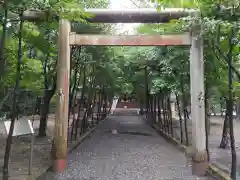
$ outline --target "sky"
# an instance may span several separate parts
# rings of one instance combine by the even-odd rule
[[[123,9],[130,8],[128,9],[139,8],[137,7],[133,4],[131,0],[110,0],[111,3],[110,6],[111,9]],[[129,35],[130,34],[134,34],[134,28],[138,26],[140,24],[136,23],[131,23],[127,24],[127,23],[122,24],[124,23],[120,23],[118,24],[117,25],[117,32],[115,33],[119,34],[123,33],[127,31]]]
[[[134,8],[134,6],[132,2],[130,1],[132,0],[109,0],[111,1],[111,5],[110,5],[112,9],[121,9],[124,8],[122,9],[127,8]],[[136,6],[135,8],[137,8]]]

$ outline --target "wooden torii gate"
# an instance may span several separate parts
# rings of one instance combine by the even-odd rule
[[[117,46],[184,46],[190,46],[190,75],[191,97],[191,110],[192,132],[192,145],[193,155],[192,159],[193,174],[201,175],[205,174],[208,166],[207,159],[205,133],[204,83],[203,40],[198,38],[197,37],[195,32],[175,35],[141,35],[121,36],[101,35],[77,34],[71,31],[70,22],[66,20],[60,20],[59,25],[59,37],[58,41],[59,50],[57,72],[57,93],[58,97],[56,111],[56,116],[54,132],[53,147],[53,167],[55,171],[62,171],[66,168],[67,148],[68,112],[69,83],[70,61],[70,46],[96,45]],[[197,13],[196,11],[174,10],[173,11],[169,10],[158,12],[154,9],[121,10],[99,9],[89,9],[85,11],[94,14],[90,18],[86,18],[87,21],[91,23],[166,23],[173,19],[177,19],[188,15],[191,13]]]

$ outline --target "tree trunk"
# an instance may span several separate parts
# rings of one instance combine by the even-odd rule
[[[139,111],[140,115],[143,115],[144,111],[144,100],[143,102],[142,98],[140,98],[140,113]]]
[[[211,130],[211,122],[209,112],[209,105],[208,101],[209,99],[208,95],[209,97],[209,91],[208,86],[206,83],[205,90],[205,100],[204,98],[205,102],[204,101],[205,105],[205,128],[208,136],[210,134]]]
[[[9,173],[8,169],[10,154],[12,142],[12,137],[14,129],[15,121],[15,120],[17,116],[17,103],[18,97],[20,90],[21,71],[22,55],[22,34],[23,22],[21,19],[19,27],[18,40],[18,57],[16,75],[16,79],[15,83],[13,99],[12,110],[12,114],[10,126],[8,136],[6,142],[4,158],[3,169],[3,180],[8,180],[9,178]],[[19,14],[19,19],[23,18],[22,17],[23,12],[21,12],[20,16]]]
[[[100,113],[101,114],[102,103],[103,99],[102,97],[101,90],[100,90],[98,94],[98,101],[97,114],[97,123],[99,123],[101,117]]]
[[[221,97],[220,99],[220,104],[221,116],[223,116],[223,102]]]
[[[225,115],[224,126],[223,124],[222,138],[220,144],[220,146],[219,147],[223,149],[226,149],[229,145],[229,137],[230,139],[229,134],[229,121],[228,116],[228,112],[226,109]],[[226,100],[226,104],[228,107],[228,100]]]
[[[180,139],[182,145],[183,143],[183,119],[182,118],[180,104],[179,100],[179,96],[176,92],[175,96],[176,94],[176,99],[178,112],[180,124]]]
[[[83,69],[83,84],[82,86],[81,97],[78,111],[78,115],[76,123],[75,132],[75,141],[77,138],[78,129],[80,128],[80,134],[81,136],[83,126],[85,126],[84,122],[83,121],[85,120],[86,112],[85,110],[84,115],[82,121],[82,123],[80,118],[82,108],[85,109],[85,98],[86,82],[86,71],[87,67],[86,67],[87,65],[85,61],[84,60]]]
[[[181,84],[180,82],[181,87],[182,99],[183,111],[184,119],[184,123],[185,137],[187,147],[189,145],[188,132],[188,128],[187,113],[186,98],[185,94],[183,81],[183,77],[181,77]]]
[[[167,96],[168,108],[168,113],[169,117],[170,127],[172,138],[174,135],[173,128],[173,124],[172,113],[171,104],[170,95]]]
[[[154,94],[153,97],[153,107],[154,113],[153,114],[154,124],[156,124],[157,123],[156,118],[156,113],[157,103],[156,94]]]
[[[164,132],[168,133],[167,132],[168,128],[167,126],[166,113],[165,114],[166,110],[165,103],[165,98],[163,93],[162,96],[162,102],[161,106],[162,104],[163,114],[163,126]]]
[[[240,120],[240,102],[237,102],[236,108],[236,112],[237,120]]]
[[[49,104],[53,95],[55,91],[56,86],[56,84],[52,90],[47,89],[49,88],[49,83],[47,75],[47,64],[50,56],[50,52],[48,52],[43,63],[43,67],[44,83],[44,90],[43,103],[41,107],[40,123],[39,127],[39,131],[38,136],[41,137],[45,137],[46,135],[47,122],[47,118],[49,111]],[[49,33],[46,32],[47,38],[48,40],[49,38]]]
[[[107,111],[107,98],[106,89],[104,86],[103,93],[103,99],[104,97],[103,104],[103,110],[104,114],[102,118],[102,120],[106,117]]]
[[[8,9],[6,7],[6,2],[3,3],[4,15],[4,21],[2,25],[2,35],[0,39],[0,83],[3,84],[4,84],[4,78],[3,80],[5,72],[6,60],[4,54],[5,45],[6,37],[7,25],[8,13]],[[4,86],[0,86],[0,99],[2,99],[3,98],[5,93],[4,92]]]
[[[73,82],[72,86],[70,86],[70,90],[69,93],[70,91],[69,98],[69,113],[68,117],[70,117],[71,111],[73,107],[73,104],[76,103],[72,100],[74,100],[74,96],[76,88],[78,84],[78,68],[80,67],[76,66],[74,73]]]
[[[44,92],[43,103],[41,109],[41,115],[40,119],[39,132],[38,136],[41,137],[45,137],[46,135],[47,122],[49,110],[50,104],[50,102],[54,94],[55,90],[55,87],[54,89],[48,90],[45,89]]]
[[[80,74],[78,78],[78,72],[82,72],[81,71],[81,66],[80,66],[78,61],[76,59],[76,63],[74,65],[75,69],[74,70],[73,82],[71,81],[70,81],[71,83],[69,87],[69,109],[68,120],[69,118],[71,113],[73,106],[72,108],[73,103],[76,103],[72,100],[74,100],[75,91],[79,83],[79,81],[81,77],[81,73]],[[74,50],[78,51],[79,53],[79,57],[81,53],[81,47],[78,47],[80,48],[76,50],[75,48],[71,48],[71,52],[70,56],[71,56],[70,64],[71,62],[70,66],[71,70],[70,71],[70,77],[72,80],[71,76],[72,78],[73,62]]]
[[[153,119],[153,97],[152,93],[149,97],[149,103],[150,111],[148,119],[152,126],[154,120]]]
[[[149,92],[148,88],[149,90],[148,83],[148,74],[147,67],[146,65],[144,69],[145,83],[145,96],[146,100],[145,98],[146,106],[146,114],[148,114],[149,108]]]
[[[4,53],[5,45],[6,35],[7,27],[8,13],[8,9],[6,7],[6,3],[7,2],[3,3],[4,13],[4,21],[2,25],[2,35],[0,39],[0,79],[1,81],[4,75],[5,69],[5,60]]]
[[[80,104],[75,104],[76,102],[77,93],[76,90],[78,89],[74,88],[76,89],[73,91],[72,90],[73,94],[72,93],[73,97],[69,97],[73,99],[69,101],[72,101],[71,105],[73,103],[74,103],[74,107],[71,109],[73,109],[72,113],[73,111],[73,120],[71,126],[69,123],[69,119],[68,122],[68,126],[71,127],[71,133],[70,131],[71,140],[73,140],[73,136],[76,129],[78,118],[78,114],[76,117],[77,112],[79,115],[79,113],[81,106]],[[76,87],[80,86],[79,85],[81,80],[81,74],[82,76],[81,69],[78,76],[77,84]],[[70,114],[69,115],[70,117]]]
[[[158,117],[158,125],[160,125],[160,129],[162,129],[162,123],[161,110],[161,97],[159,92],[157,100],[157,104],[158,112],[157,111]]]
[[[167,128],[169,129],[167,129],[169,136],[170,134],[170,129],[171,131],[170,123],[169,114],[168,110],[169,112],[168,102],[167,95],[168,97],[167,92],[164,97],[165,101],[164,99],[165,103],[165,111],[166,115],[165,113],[167,124]]]
[[[88,120],[90,117],[91,119],[91,123],[93,126],[93,118],[91,118],[93,116],[93,105],[94,93],[95,81],[95,77],[94,75],[95,71],[95,67],[93,63],[92,68],[92,75],[91,80],[89,84],[88,93],[87,111],[87,118],[86,116],[87,127],[89,124],[88,125]]]
[[[205,81],[206,86],[205,84],[205,96],[204,100],[205,106],[205,128],[206,144],[206,148],[208,160],[208,162],[210,161],[209,146],[209,137],[208,137],[210,133],[210,129],[211,125],[210,118],[208,114],[209,114],[208,111],[208,96],[209,94],[208,89],[209,91],[208,87],[208,83],[206,82]]]
[[[228,59],[228,99],[229,97],[228,104],[228,109],[227,107],[228,113],[229,126],[231,153],[232,157],[231,170],[231,178],[234,180],[238,179],[237,178],[237,157],[236,150],[234,133],[233,106],[233,75],[232,68],[233,54],[233,50],[235,45],[232,41],[236,38],[238,30],[238,28],[235,23],[231,31],[231,35],[229,39],[229,50],[227,55]]]

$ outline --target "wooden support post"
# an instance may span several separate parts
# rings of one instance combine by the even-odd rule
[[[204,71],[203,48],[203,39],[198,37],[193,31],[192,38],[192,44],[190,52],[190,72],[191,94],[191,110],[192,132],[192,170],[193,174],[201,176],[205,174],[207,170],[208,166],[206,147],[205,126],[205,120],[204,87]]]
[[[59,33],[58,42],[59,50],[57,66],[57,90],[56,88],[57,97],[56,116],[54,130],[54,134],[52,147],[53,167],[53,171],[57,172],[61,172],[66,169],[67,147],[68,114],[69,96],[69,83],[70,61],[70,47],[69,42],[70,26],[70,22],[64,20],[60,20],[59,27]]]
[[[171,101],[171,106],[172,118],[175,119],[176,119],[176,113],[175,108],[176,110],[175,105],[175,101]]]
[[[172,118],[175,119],[176,119],[176,116],[177,118],[175,103],[176,105],[176,99],[175,94],[171,93],[170,98],[171,106]]]

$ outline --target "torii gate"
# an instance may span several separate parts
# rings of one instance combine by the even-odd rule
[[[55,171],[62,171],[66,168],[67,148],[68,110],[70,59],[70,46],[75,45],[88,45],[125,46],[169,46],[176,45],[181,46],[185,45],[190,46],[190,75],[191,97],[191,110],[192,128],[193,170],[193,174],[201,175],[205,174],[208,166],[206,149],[205,128],[204,87],[204,76],[203,45],[203,40],[197,38],[195,32],[176,35],[141,35],[121,36],[99,35],[78,34],[71,32],[70,23],[66,20],[60,20],[59,25],[59,37],[58,41],[59,45],[59,49],[57,73],[57,91],[58,97],[56,111],[56,116],[54,132],[53,147],[53,167]],[[154,9],[117,10],[103,9],[89,9],[85,11],[94,14],[90,18],[86,18],[87,21],[91,23],[166,23],[173,19],[177,19],[188,15],[192,13],[196,15],[197,11],[190,11],[170,9],[160,12],[158,12]]]

